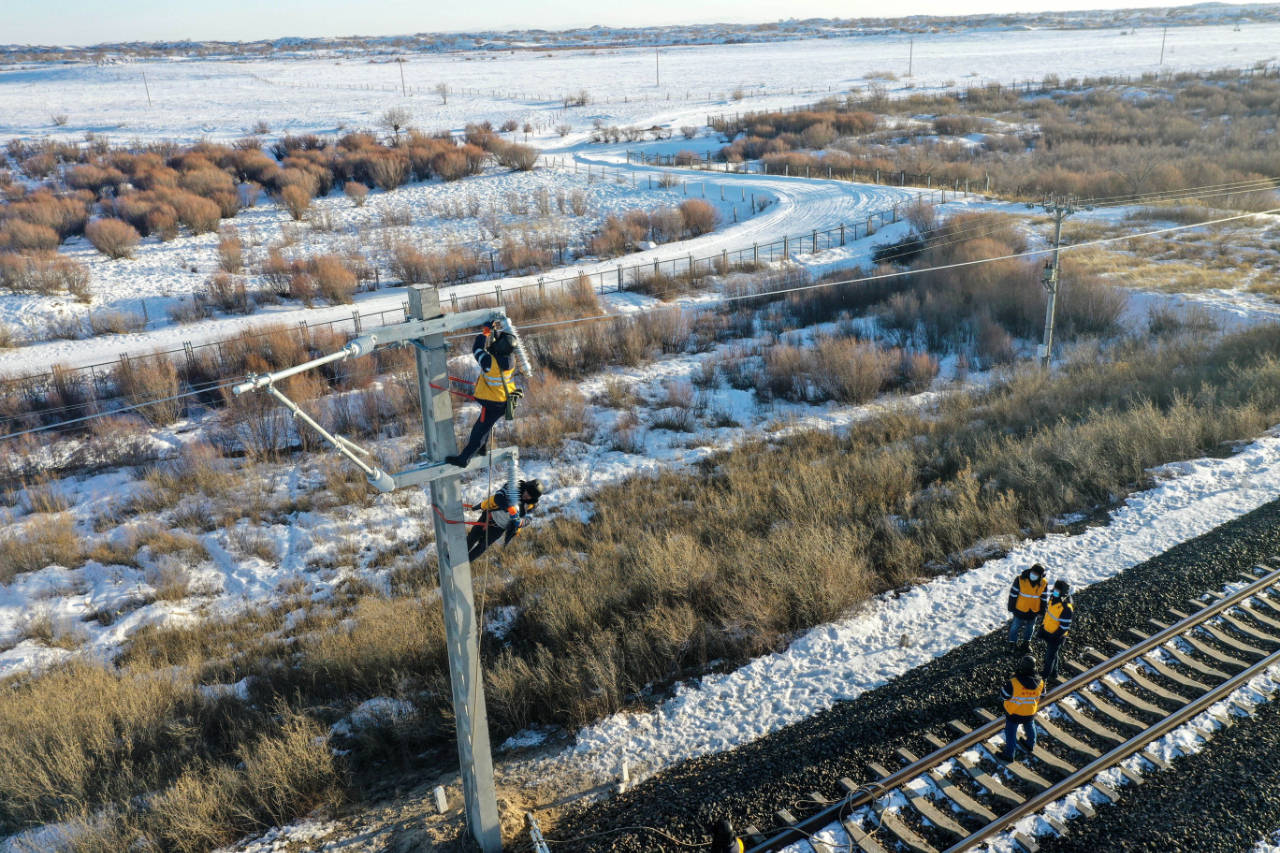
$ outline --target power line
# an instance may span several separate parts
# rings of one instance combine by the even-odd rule
[[[795,286],[773,290],[723,296],[689,307],[699,309],[746,300],[785,295],[828,287],[835,287],[901,278],[907,276],[1051,254],[1055,248],[1048,247],[1015,253],[910,270],[905,270]],[[1245,213],[1197,223],[1185,224],[1120,236],[1106,237],[1061,246],[1060,251],[1067,251],[1098,245],[1175,232],[1280,212],[1280,207],[1268,210]],[[228,387],[237,382],[229,381],[212,387],[154,400],[149,400],[112,410],[54,423],[0,436],[0,441],[89,421],[101,417],[105,417]],[[523,325],[522,329],[531,330],[570,326],[579,323],[621,319],[627,316],[612,313]],[[465,334],[448,336],[452,340],[469,337]],[[985,233],[991,233],[994,229],[988,228]]]

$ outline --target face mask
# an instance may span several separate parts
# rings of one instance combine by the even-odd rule
[[[1041,576],[1037,573],[1031,573],[1029,577],[1034,582],[1038,582]]]

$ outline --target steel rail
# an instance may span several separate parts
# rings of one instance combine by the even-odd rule
[[[895,772],[867,785],[759,842],[746,846],[746,853],[767,853],[781,849],[794,842],[806,839],[825,826],[838,821],[851,809],[870,803],[880,795],[924,774],[929,770],[997,734],[1004,729],[1004,719],[996,718]],[[1280,583],[1280,570],[1262,566],[1267,573],[1233,593],[1227,595],[1077,675],[1047,692],[1040,702],[1042,707],[1056,702],[1176,637],[1211,619],[1226,610]]]

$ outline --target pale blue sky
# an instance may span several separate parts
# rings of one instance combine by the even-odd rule
[[[193,40],[252,40],[289,36],[385,35],[417,32],[538,27],[556,29],[590,25],[654,25],[720,21],[761,22],[793,17],[853,17],[920,14],[948,15],[987,12],[1028,11],[1026,0],[907,0],[892,4],[862,0],[697,0],[647,0],[610,6],[595,0],[554,0],[542,3],[516,0],[486,0],[476,3],[411,0],[105,0],[0,0],[0,44],[89,44],[118,41]],[[1041,8],[1057,10],[1169,5],[1155,0],[1046,0]]]

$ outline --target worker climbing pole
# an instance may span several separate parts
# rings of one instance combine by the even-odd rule
[[[339,351],[275,373],[252,375],[232,390],[238,395],[257,390],[267,391],[363,471],[371,484],[381,492],[419,486],[428,487],[431,501],[452,687],[452,698],[467,817],[471,831],[483,853],[500,853],[501,839],[479,653],[479,630],[470,565],[499,536],[511,541],[542,494],[539,482],[518,480],[518,451],[514,446],[491,450],[479,460],[472,457],[488,439],[494,423],[479,422],[480,442],[472,441],[464,458],[458,457],[452,417],[451,384],[445,335],[481,326],[479,354],[482,375],[472,396],[484,407],[490,401],[498,417],[511,416],[521,393],[512,384],[515,364],[528,377],[532,369],[517,332],[501,308],[442,314],[437,290],[427,285],[411,285],[409,289],[409,319],[359,335]],[[419,383],[424,443],[421,463],[391,475],[372,464],[369,452],[348,439],[329,432],[276,387],[278,381],[328,363],[369,355],[381,346],[413,346]],[[485,467],[491,472],[497,464],[505,466],[505,486],[486,495],[478,522],[465,521],[459,475]]]

